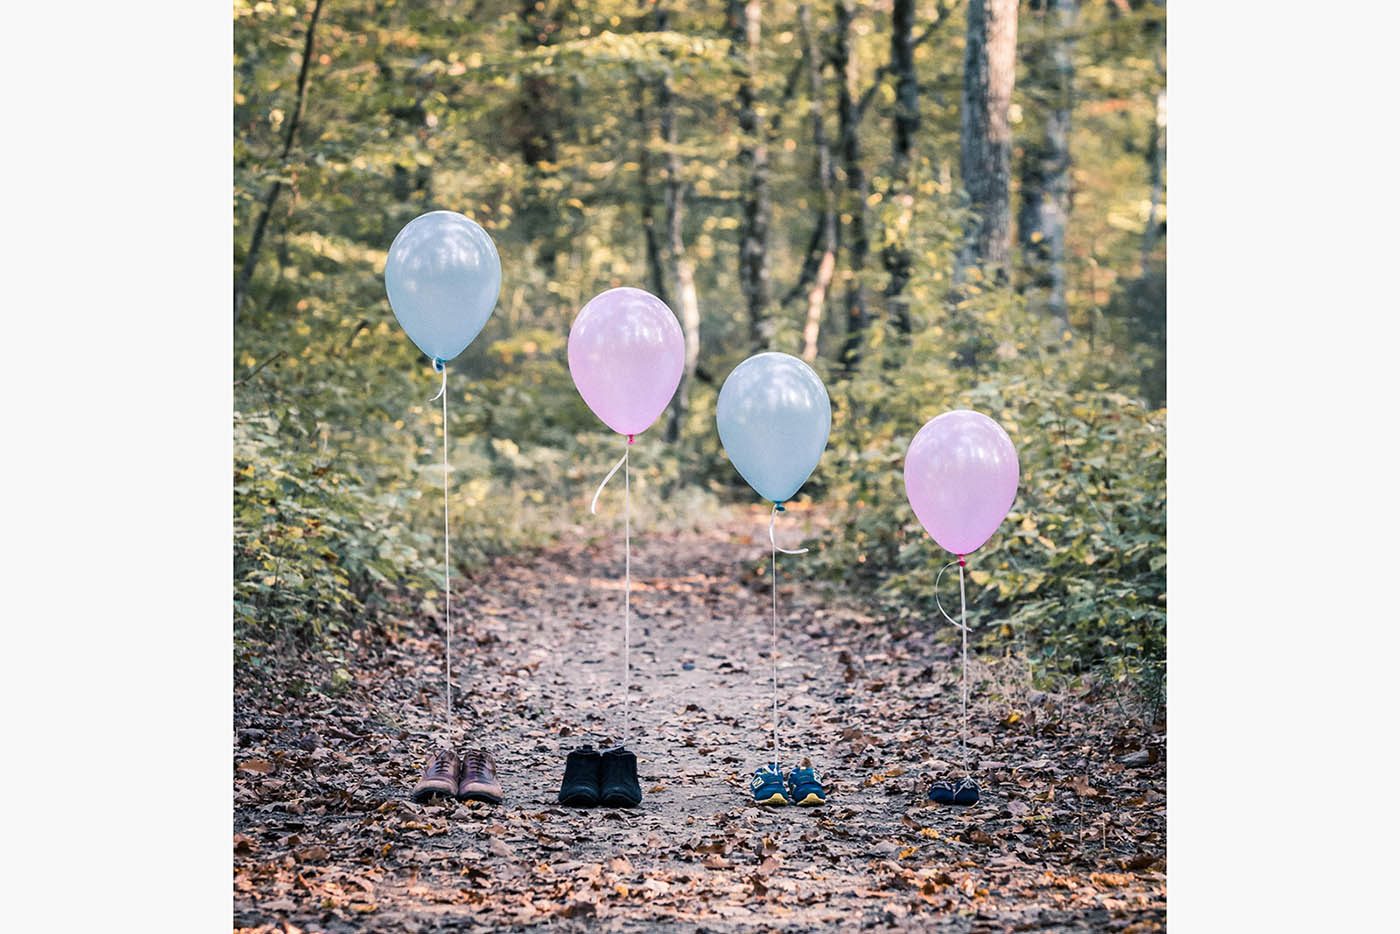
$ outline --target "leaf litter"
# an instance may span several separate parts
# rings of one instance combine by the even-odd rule
[[[941,931],[1162,930],[1166,913],[1166,723],[1148,723],[1091,690],[1051,695],[1019,682],[1000,658],[975,660],[969,745],[983,799],[970,809],[933,805],[923,797],[932,779],[959,773],[959,667],[933,621],[911,628],[882,623],[847,596],[781,577],[780,729],[786,765],[809,755],[831,788],[826,807],[761,809],[748,804],[747,775],[772,755],[765,541],[750,535],[756,512],[700,532],[642,533],[633,539],[632,727],[627,745],[637,753],[645,800],[637,810],[569,810],[555,803],[566,752],[586,741],[606,748],[621,740],[621,549],[607,537],[581,535],[536,553],[499,559],[454,589],[456,745],[483,745],[497,757],[506,804],[408,800],[444,716],[441,622],[405,605],[393,625],[355,632],[340,661],[284,652],[235,664],[234,835],[234,927],[256,932],[498,930],[728,931],[910,928]]]

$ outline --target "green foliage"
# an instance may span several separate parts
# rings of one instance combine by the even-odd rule
[[[376,586],[395,582],[416,583],[419,539],[396,521],[394,499],[375,494],[360,478],[338,466],[313,436],[296,429],[287,431],[270,415],[234,416],[234,459],[235,534],[234,541],[235,617],[251,627],[272,627],[294,635],[307,630],[317,635],[338,631],[376,595]]]
[[[895,367],[887,354],[870,362],[854,379],[837,384],[832,444],[821,471],[824,503],[842,504],[834,525],[843,532],[825,543],[811,569],[820,574],[871,589],[891,616],[938,626],[934,583],[940,567],[952,559],[926,535],[906,502],[902,471],[904,451],[923,422],[949,408],[972,408],[999,420],[1016,445],[1021,466],[1020,492],[1011,514],[989,544],[969,558],[972,621],[986,642],[1022,653],[1042,676],[1072,676],[1099,667],[1119,679],[1130,678],[1149,692],[1159,691],[1165,673],[1165,411],[1155,411],[1103,380],[1114,368],[1127,369],[1127,355],[1055,333],[1054,325],[1029,314],[1002,291],[977,295],[923,330]],[[957,586],[945,574],[941,601],[957,605]]]
[[[239,638],[337,641],[345,629],[399,610],[440,613],[443,429],[437,378],[394,321],[381,281],[385,252],[397,230],[420,212],[459,209],[484,225],[499,245],[504,275],[502,298],[485,331],[448,371],[453,573],[473,574],[491,554],[538,545],[583,521],[594,486],[622,449],[577,397],[564,352],[572,315],[595,293],[618,284],[649,285],[642,211],[648,203],[664,244],[666,159],[653,80],[667,74],[673,87],[686,211],[680,231],[694,269],[701,316],[700,370],[675,443],[662,442],[665,417],[632,451],[633,500],[642,523],[699,523],[714,502],[753,500],[718,448],[713,401],[725,374],[752,351],[737,273],[743,167],[734,102],[737,80],[722,3],[674,4],[668,30],[654,31],[651,8],[628,2],[481,4],[467,17],[452,4],[337,0],[322,11],[302,127],[287,160],[281,159],[310,5],[234,2],[234,267],[242,265],[264,197],[275,179],[283,184],[235,332],[235,615]],[[819,556],[794,564],[871,592],[891,617],[933,622],[933,581],[942,559],[909,512],[902,489],[902,453],[924,420],[961,405],[996,416],[1019,446],[1024,480],[1012,518],[972,562],[974,612],[989,643],[1024,654],[1048,678],[1102,669],[1150,688],[1161,683],[1164,660],[1165,499],[1161,255],[1142,256],[1150,205],[1147,148],[1163,73],[1160,7],[1083,4],[1075,38],[1074,211],[1067,232],[1069,329],[1026,310],[1012,288],[984,288],[974,269],[960,302],[947,300],[966,211],[956,177],[964,4],[916,51],[921,124],[912,159],[913,207],[888,195],[893,83],[881,69],[889,56],[888,4],[856,4],[854,92],[870,102],[858,134],[871,193],[866,206],[872,252],[863,272],[852,271],[845,239],[821,322],[818,366],[835,405],[832,444],[804,493],[836,520]],[[821,201],[794,3],[767,3],[755,75],[772,185],[771,287],[776,300],[796,284]],[[914,258],[912,340],[889,329],[880,251],[904,243]],[[846,335],[843,297],[858,278],[868,291],[872,321],[860,369],[847,376],[837,364]],[[1019,80],[1010,118],[1018,145],[1042,130],[1044,95]],[[775,302],[775,349],[800,353],[806,314],[801,290],[786,306]],[[826,69],[826,137],[836,141],[835,97],[842,77]],[[814,35],[829,43],[834,11],[813,5]],[[1035,25],[1024,41],[1053,40],[1053,28]],[[841,192],[846,238],[854,205]]]

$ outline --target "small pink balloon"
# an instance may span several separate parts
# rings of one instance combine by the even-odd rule
[[[993,535],[1013,504],[1019,479],[1019,465],[1015,448],[1006,432],[991,418],[969,410],[952,410],[927,422],[911,441],[905,460],[906,495],[918,519],[940,547],[960,556],[974,552]]]
[[[590,409],[615,432],[630,436],[644,432],[668,406],[677,388],[684,368],[685,349],[683,333],[673,312],[657,297],[641,289],[625,287],[604,291],[586,304],[573,321],[568,343],[568,362],[573,381]]]

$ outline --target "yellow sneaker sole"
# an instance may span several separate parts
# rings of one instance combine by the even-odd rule
[[[825,804],[825,799],[814,793],[809,793],[800,801],[794,802],[799,806],[819,806]]]
[[[788,802],[785,796],[781,793],[775,793],[768,798],[755,801],[755,804],[767,806],[786,806]]]

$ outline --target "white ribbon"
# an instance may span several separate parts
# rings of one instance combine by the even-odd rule
[[[775,504],[770,516],[769,530],[770,542],[775,550],[782,553],[792,555],[798,555],[807,553],[809,549],[805,548],[794,550],[785,549],[776,545],[774,526],[778,509],[777,503]]]
[[[630,469],[624,471],[625,557],[624,636],[623,704],[624,708],[624,725],[620,748],[625,748],[630,732],[630,528]],[[590,509],[591,513],[596,515],[598,501],[606,485],[618,471],[628,465],[633,436],[628,434],[626,447],[622,456],[604,478],[595,492]]]
[[[449,505],[448,501],[449,483],[447,395],[447,362],[434,360],[436,366],[441,366],[442,384],[438,394],[429,401],[442,400],[443,424],[443,494],[444,516],[444,589],[446,636],[446,653],[445,658],[448,744],[451,740],[453,712],[451,667],[453,627],[451,614]]]
[[[627,463],[630,446],[625,450],[623,455],[607,474],[602,481],[596,491],[590,508],[590,512],[595,515],[597,514],[597,506],[600,496],[607,484],[618,471],[621,468]]]
[[[961,631],[962,647],[961,688],[961,748],[965,770],[967,766],[968,703],[969,692],[968,685],[968,650],[967,646],[968,628],[966,622],[966,605],[964,569],[965,562],[963,556],[959,556],[959,560],[945,565],[938,574],[935,581],[935,602],[939,611],[946,620]],[[944,609],[938,594],[939,583],[945,571],[956,564],[959,568],[960,597],[962,622],[953,619]]]
[[[950,568],[960,563],[958,562],[950,562],[941,569],[936,577],[934,591],[936,605],[939,611],[946,620],[956,628],[961,629],[964,627],[959,622],[951,617],[944,609],[939,598],[939,584],[944,573]]]
[[[776,502],[770,515],[769,531],[770,543],[772,547],[771,558],[772,574],[772,639],[770,651],[773,697],[773,766],[781,773],[782,769],[780,753],[779,738],[777,662],[776,658],[778,641],[777,586],[777,554],[800,555],[808,552],[807,548],[792,550],[777,547],[775,533],[775,522],[779,507]]]
[[[444,398],[447,385],[447,374],[446,363],[441,363],[441,370],[443,378],[441,387],[438,394],[428,401],[436,401],[440,398]]]

